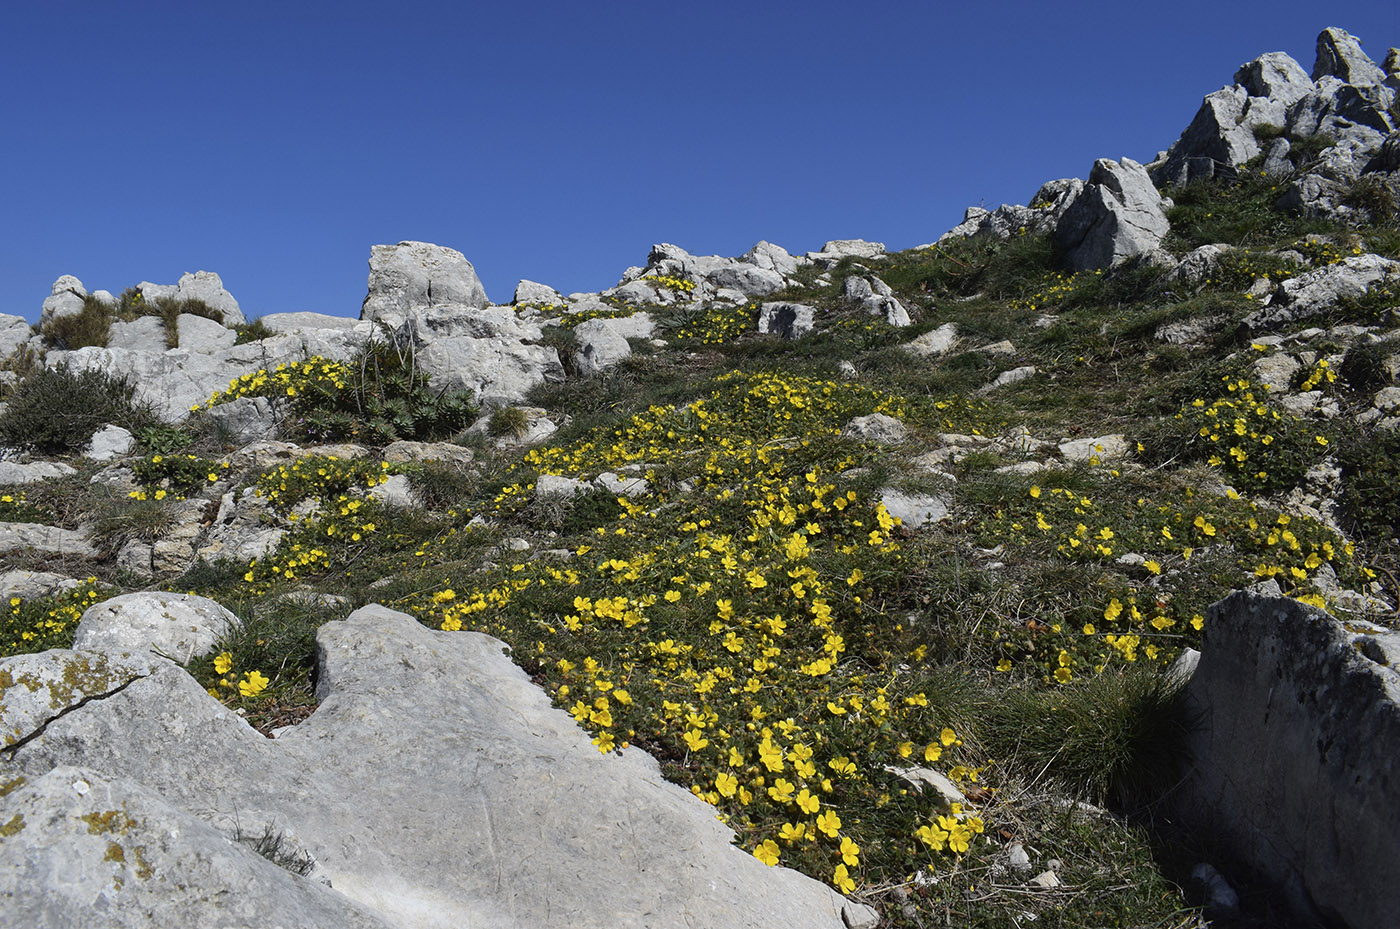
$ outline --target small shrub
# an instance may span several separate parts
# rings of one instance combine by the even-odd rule
[[[1348,350],[1339,368],[1340,373],[1350,389],[1362,393],[1371,394],[1391,384],[1391,377],[1386,362],[1393,348],[1389,343],[1379,341],[1357,343]]]
[[[235,344],[240,345],[272,337],[277,334],[265,325],[261,319],[255,319],[245,324],[232,327],[237,334]]]
[[[1030,687],[1005,689],[985,710],[984,740],[993,757],[1014,757],[1022,770],[1043,770],[1049,780],[1094,803],[1112,802],[1119,808],[1137,806],[1158,795],[1171,782],[1179,755],[1177,750],[1184,727],[1177,697],[1181,685],[1158,668],[1135,667],[1120,671],[1111,670],[1078,683],[1048,691]]]
[[[1342,470],[1343,491],[1342,500],[1343,510],[1355,529],[1366,537],[1382,541],[1400,537],[1400,495],[1395,494],[1395,488],[1400,485],[1400,431],[1379,430],[1374,432],[1361,432],[1341,444],[1338,455]]]
[[[90,295],[84,298],[82,310],[78,313],[50,319],[42,331],[47,346],[62,350],[73,350],[89,346],[105,347],[108,343],[110,326],[115,317],[112,308]]]
[[[109,422],[131,428],[139,428],[153,417],[134,400],[135,387],[124,379],[101,371],[76,371],[62,367],[36,370],[17,384],[0,419],[0,444],[45,453],[73,453],[85,448],[98,428]]]
[[[522,409],[518,407],[502,407],[495,410],[490,417],[487,428],[488,434],[494,437],[509,437],[519,438],[525,435],[529,427],[529,421],[528,414]]]
[[[265,825],[261,834],[244,833],[239,829],[236,836],[237,841],[249,847],[257,854],[276,865],[294,874],[306,877],[315,867],[315,861],[305,849],[296,848],[283,832],[276,830],[274,823],[269,822]]]

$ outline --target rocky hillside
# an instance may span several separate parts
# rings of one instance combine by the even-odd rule
[[[697,256],[663,243],[606,292],[568,295],[522,280],[510,305],[492,305],[464,255],[427,242],[374,246],[360,317],[248,313],[210,271],[111,293],[60,277],[36,325],[1,316],[0,544],[7,611],[0,634],[0,915],[23,926],[1009,926],[1384,925],[1400,904],[1388,867],[1400,851],[1386,827],[1400,811],[1390,760],[1400,748],[1400,499],[1400,51],[1376,65],[1347,32],[1325,30],[1312,74],[1281,52],[1247,62],[1154,161],[1098,160],[1085,178],[1048,181],[1026,205],[977,210],[933,243],[903,252],[845,239],[801,255],[764,241],[737,258]]]

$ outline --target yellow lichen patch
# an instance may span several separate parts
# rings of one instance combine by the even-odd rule
[[[0,825],[0,838],[9,838],[19,833],[25,826],[23,814],[16,814],[13,818],[3,825]]]

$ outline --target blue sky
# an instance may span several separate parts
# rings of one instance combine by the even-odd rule
[[[1400,7],[1387,2],[1181,2],[1170,5],[1051,2],[586,3],[341,2],[49,2],[6,5],[0,75],[5,123],[0,139],[0,312],[35,318],[53,280],[65,272],[114,293],[143,279],[172,284],[183,271],[216,270],[250,317],[295,309],[358,316],[371,245],[416,238],[458,248],[474,263],[493,301],[508,302],[520,277],[570,291],[611,287],[628,265],[643,264],[651,243],[668,241],[699,254],[738,255],[761,238],[801,253],[834,238],[868,238],[902,249],[931,240],[959,221],[967,205],[1026,202],[1044,179],[1086,175],[1096,157],[1149,159],[1183,130],[1205,94],[1229,82],[1236,66],[1266,51],[1286,50],[1311,70],[1317,32],[1332,24],[1351,30],[1377,62],[1400,37]]]

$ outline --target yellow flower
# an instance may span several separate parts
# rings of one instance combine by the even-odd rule
[[[843,861],[846,865],[855,866],[859,863],[859,846],[848,837],[843,837],[841,841],[840,850]]]
[[[232,666],[232,656],[230,652],[226,651],[216,656],[214,660],[214,667],[217,674],[222,675],[227,674]]]
[[[811,814],[817,813],[820,807],[820,801],[804,787],[796,796],[796,804],[804,813]]]
[[[238,688],[241,695],[245,697],[252,697],[258,695],[267,687],[270,680],[255,670],[246,673],[244,680],[239,683]]]
[[[734,796],[738,788],[738,783],[737,779],[733,774],[726,772],[722,772],[715,777],[715,784],[716,788],[721,795],[725,797],[730,797]]]
[[[754,857],[761,861],[768,866],[773,866],[777,864],[779,860],[779,849],[776,843],[771,839],[765,839],[762,843],[755,848],[753,852]]]
[[[817,815],[816,824],[816,828],[829,837],[834,838],[838,833],[842,824],[840,818],[834,810],[829,809]]]
[[[832,884],[843,894],[849,894],[855,889],[855,882],[849,877],[849,873],[845,864],[839,864],[834,868]]]

